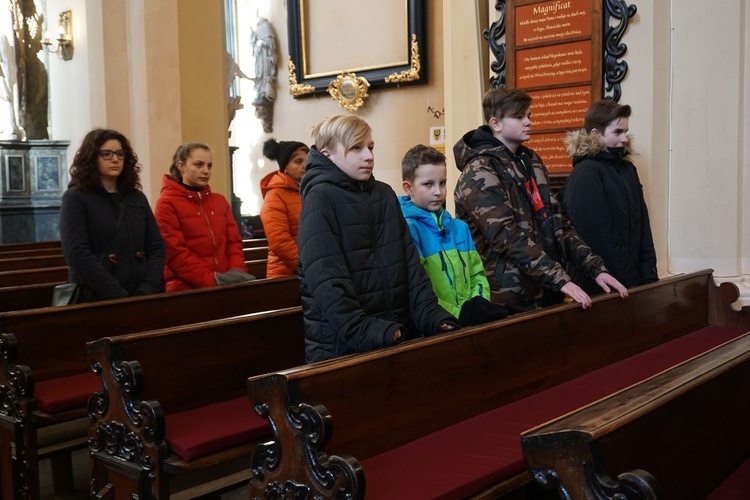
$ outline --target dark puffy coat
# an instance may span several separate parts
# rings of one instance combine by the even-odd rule
[[[567,141],[570,155],[573,159],[574,168],[566,182],[561,197],[561,202],[575,228],[596,253],[602,257],[611,274],[625,286],[630,287],[657,280],[656,259],[648,212],[636,168],[629,160],[630,154],[629,148],[607,149],[600,137],[581,131],[569,134]]]
[[[163,179],[161,195],[156,204],[156,219],[166,246],[166,265],[164,271],[167,292],[217,286],[214,272],[224,273],[232,268],[246,271],[241,239],[229,205],[223,195],[212,193],[209,185],[200,191],[192,191],[165,174]]]
[[[60,216],[60,232],[63,251],[69,267],[69,282],[84,284],[82,300],[87,301],[122,298],[130,296],[158,293],[163,290],[162,271],[164,263],[164,245],[146,196],[140,191],[134,190],[119,194],[110,194],[102,187],[93,192],[80,190],[72,184],[62,197]],[[119,210],[119,199],[125,204],[121,223],[115,235]],[[110,253],[117,255],[115,259],[108,259]]]
[[[454,318],[439,306],[428,277],[421,264],[395,194],[389,186],[372,178],[365,182],[354,181],[314,147],[307,157],[306,174],[301,184],[303,202],[298,235],[300,282],[306,334],[306,358],[309,363],[356,352],[363,352],[390,345],[394,331],[400,328],[404,339],[437,333],[442,322],[457,324]]]

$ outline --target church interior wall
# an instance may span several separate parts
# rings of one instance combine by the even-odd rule
[[[630,124],[639,156],[635,159],[648,201],[661,276],[712,267],[720,278],[735,281],[750,295],[746,282],[750,265],[750,202],[744,193],[750,192],[747,126],[750,110],[744,98],[748,84],[746,56],[750,43],[747,6],[744,0],[722,2],[638,0],[638,10],[626,33],[628,74],[622,85],[622,101],[634,107]],[[220,1],[180,0],[112,0],[104,10],[99,2],[80,0],[47,0],[47,10],[51,14],[72,6],[75,17],[76,55],[72,61],[50,60],[52,138],[71,140],[73,150],[89,127],[103,125],[118,127],[131,136],[144,164],[147,194],[153,203],[158,195],[158,179],[165,172],[175,146],[181,141],[199,139],[217,145],[225,138],[227,121],[223,83],[223,28]],[[445,125],[448,151],[462,133],[481,124],[480,104],[482,84],[478,64],[476,13],[459,0],[428,1],[428,84],[371,90],[364,107],[355,113],[373,125],[377,176],[400,194],[400,158],[409,146],[429,141],[429,127]],[[283,2],[270,1],[265,15],[276,30],[279,62],[273,134],[260,133],[252,146],[235,154],[235,179],[246,176],[252,186],[277,166],[262,158],[262,142],[269,137],[310,142],[310,126],[329,115],[347,113],[328,95],[297,100],[288,93],[286,10]],[[215,146],[215,190],[229,193],[225,153]],[[341,51],[358,51],[357,43],[341,43]],[[449,184],[456,182],[449,157]],[[254,113],[248,96],[243,112]],[[428,105],[439,114],[428,112]]]

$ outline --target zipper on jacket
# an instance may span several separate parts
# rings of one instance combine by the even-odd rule
[[[202,203],[203,199],[200,192],[197,193],[200,209],[206,221],[208,227],[209,233],[211,237],[213,249],[213,256],[215,263],[216,271],[219,272],[219,264],[217,256],[217,245],[215,236],[211,226],[210,221],[206,213]]]

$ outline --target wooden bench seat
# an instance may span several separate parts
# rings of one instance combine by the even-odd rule
[[[267,259],[262,259],[245,261],[247,272],[259,279],[265,279],[267,270]]]
[[[12,243],[0,244],[0,254],[8,252],[12,252],[25,251],[29,250],[34,251],[52,249],[61,249],[61,243],[58,239],[54,241],[31,242],[19,243]]]
[[[243,248],[266,247],[268,246],[268,240],[265,238],[255,238],[251,239],[247,239],[243,240]]]
[[[741,331],[737,329],[708,327],[698,331],[572,380],[467,420],[390,451],[362,461],[362,465],[367,474],[367,498],[392,498],[400,496],[411,498],[462,498],[487,489],[503,480],[523,472],[525,468],[519,438],[522,432],[593,402],[736,337]],[[393,471],[403,467],[411,472],[400,481],[394,479]]]
[[[495,323],[412,342],[368,354],[350,356],[249,379],[248,394],[257,412],[273,421],[274,440],[259,447],[254,458],[251,497],[270,497],[282,490],[296,492],[308,491],[327,497],[343,492],[357,498],[435,498],[498,497],[508,494],[521,494],[530,479],[524,469],[517,435],[524,430],[594,400],[613,388],[599,387],[565,389],[560,385],[627,359],[625,368],[619,368],[620,384],[630,383],[624,375],[638,377],[653,373],[652,361],[643,363],[644,372],[635,371],[637,355],[668,364],[750,329],[750,311],[734,312],[728,307],[738,296],[732,284],[716,288],[708,271],[665,280],[634,289],[627,301],[611,295],[597,298],[591,311],[570,304],[516,316]],[[675,344],[652,356],[648,351],[674,341],[692,346],[671,359],[663,354],[676,352]],[[593,375],[588,383],[597,383],[602,375]]]
[[[252,260],[267,259],[268,253],[268,246],[263,246],[261,247],[254,247],[244,248],[243,252],[245,260]]]
[[[61,252],[58,254],[46,254],[22,257],[0,258],[0,272],[9,271],[31,269],[35,269],[55,267],[66,266],[67,262]]]
[[[300,298],[297,278],[293,277],[273,280],[261,280],[224,287],[146,296],[61,307],[8,312],[0,314],[0,395],[4,404],[0,408],[0,468],[3,478],[15,477],[15,481],[3,480],[0,485],[4,492],[17,487],[34,493],[38,485],[36,434],[39,427],[55,425],[86,416],[87,391],[90,387],[91,375],[85,347],[86,343],[107,335],[111,336],[198,322],[260,311],[300,305]],[[84,383],[80,386],[68,383],[67,377]],[[81,434],[78,445],[83,447],[85,440]]]
[[[33,269],[25,269],[6,271],[0,271],[0,287],[5,287],[56,282],[66,282],[68,278],[68,269],[67,265]]]
[[[688,500],[710,497],[718,499],[750,498],[750,467],[750,398],[746,392],[750,382],[750,332],[574,412],[526,432],[521,436],[524,456],[534,478],[568,498],[628,499],[678,498]]]
[[[42,283],[4,287],[0,287],[0,312],[4,312],[36,308],[41,308],[49,306],[52,301],[53,290],[56,285],[64,283],[64,281],[58,282]]]
[[[101,339],[88,345],[89,359],[94,370],[100,372],[106,390],[92,397],[89,413],[91,423],[89,446],[93,459],[92,495],[107,493],[112,498],[128,498],[139,494],[149,498],[167,498],[178,491],[185,497],[185,480],[192,487],[191,476],[210,467],[234,470],[233,461],[242,460],[242,480],[249,479],[249,458],[255,444],[261,439],[266,440],[271,434],[269,423],[255,414],[246,396],[246,381],[248,376],[304,364],[304,333],[301,307],[287,309],[218,320],[169,329]],[[128,472],[124,474],[119,466],[124,460],[128,465]],[[219,482],[224,487],[238,480],[236,476],[227,483]]]

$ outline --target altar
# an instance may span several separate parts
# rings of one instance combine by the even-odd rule
[[[0,140],[0,243],[12,243],[53,240],[59,239],[59,214],[62,194],[67,187],[68,177],[66,155],[69,141],[36,140],[20,141]]]

